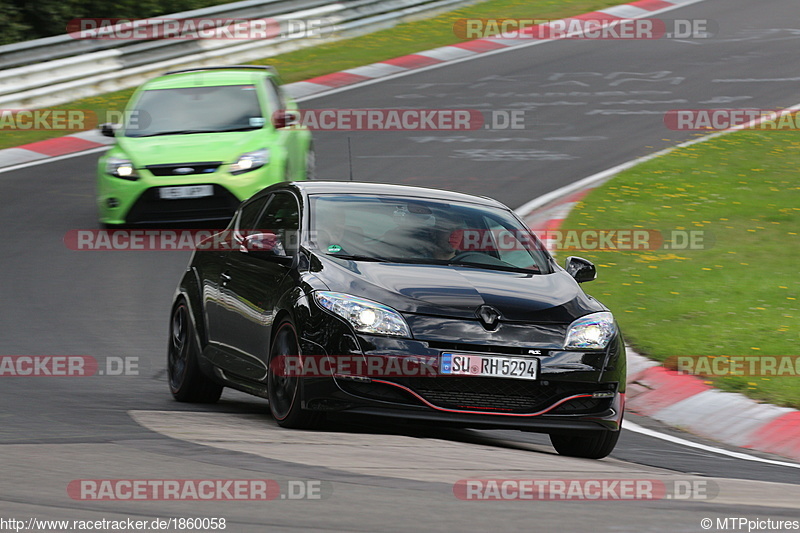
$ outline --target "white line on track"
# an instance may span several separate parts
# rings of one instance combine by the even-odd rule
[[[561,41],[565,39],[550,39],[548,40],[538,40],[528,43],[475,54],[464,58],[447,61],[386,76],[364,81],[354,84],[332,89],[328,91],[293,99],[298,103],[322,97],[326,97],[334,94],[422,72],[494,55],[538,45]],[[0,174],[33,166],[81,156],[108,150],[111,146],[106,146],[56,157],[33,161],[0,169]],[[646,18],[701,2],[706,0],[686,0],[679,4],[630,18]],[[620,21],[610,23],[610,26],[616,26]]]
[[[800,111],[800,104],[796,104],[788,108],[752,120],[747,123],[690,140],[645,156],[626,162],[587,177],[540,196],[514,210],[522,219],[533,211],[569,194],[602,182],[623,171],[645,162],[667,154],[677,149],[708,141],[720,136],[737,131],[749,129],[761,122],[772,120],[783,114]]]
[[[626,169],[668,153],[679,148],[706,141],[729,132],[744,129],[755,124],[758,119],[748,124],[695,139],[616,166],[578,181],[534,199],[515,210],[521,216],[560,197],[612,176]],[[624,424],[624,429],[637,433],[681,445],[744,460],[795,468],[800,468],[800,464],[771,460],[701,444],[648,429],[626,420]],[[557,40],[544,40],[521,45],[478,54],[460,59],[428,66],[335,89],[295,100],[300,102],[328,96],[341,92],[417,73],[514,50],[555,41]],[[0,173],[18,170],[38,165],[101,152],[108,150],[111,146],[103,146],[88,150],[20,164],[0,169]],[[705,0],[691,0],[681,4],[649,13],[647,17],[687,6]],[[800,110],[800,103],[782,111],[787,112]]]
[[[112,146],[102,146],[91,149],[73,153],[23,163],[3,168],[0,168],[0,173],[18,170],[41,164],[55,162],[71,158],[97,153],[108,150]]]
[[[370,80],[347,86],[340,87],[305,97],[297,98],[296,102],[301,102],[331,95],[351,89],[365,86],[443,67],[511,51],[519,50],[533,46],[562,41],[565,39],[551,39],[535,40],[529,43],[522,44],[480,53],[465,57],[414,69]],[[686,0],[681,3],[637,16],[631,17],[631,19],[646,18],[701,2],[706,0]],[[613,27],[621,23],[624,19],[610,22],[608,27]],[[575,35],[582,32],[577,31],[567,34],[567,36]]]
[[[747,454],[727,450],[694,442],[678,437],[666,434],[640,426],[625,419],[623,423],[623,429],[687,447],[698,449],[735,458],[750,461],[780,466],[795,468],[800,468],[800,464],[767,459]]]

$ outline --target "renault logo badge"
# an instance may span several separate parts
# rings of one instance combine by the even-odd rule
[[[496,328],[501,314],[494,308],[488,305],[484,305],[479,307],[476,313],[485,329],[492,330]]]

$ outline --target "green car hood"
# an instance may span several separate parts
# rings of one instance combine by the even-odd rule
[[[232,163],[243,153],[263,148],[270,144],[263,129],[254,131],[199,134],[187,134],[138,138],[117,136],[118,147],[133,161],[135,167],[140,168],[148,165],[221,161],[223,163]]]

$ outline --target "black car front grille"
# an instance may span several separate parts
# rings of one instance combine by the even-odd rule
[[[514,413],[532,413],[546,409],[561,399],[578,394],[590,394],[598,389],[598,384],[584,383],[522,380],[499,378],[465,377],[438,377],[434,378],[414,378],[409,380],[411,389],[426,401],[438,407],[463,410],[483,410]]]
[[[338,381],[341,388],[346,392],[353,395],[380,401],[405,404],[419,404],[412,395],[401,389],[392,385],[373,382],[360,382],[345,380]]]
[[[433,341],[426,342],[430,347],[441,351],[454,352],[474,352],[513,355],[531,355],[534,349],[529,347],[518,347],[494,345],[460,343]],[[547,356],[548,350],[544,349],[540,349],[538,355],[542,355]]]
[[[223,220],[231,218],[240,202],[235,196],[222,186],[213,185],[213,195],[200,198],[178,199],[162,199],[159,195],[158,187],[150,188],[144,192],[131,208],[126,218],[126,223],[130,224],[191,221],[208,220]]]
[[[172,176],[170,177],[213,173],[223,163],[219,161],[217,162],[183,163],[177,164],[169,164],[147,165],[145,168],[155,176]]]
[[[603,388],[595,384],[587,383],[537,382],[496,378],[437,377],[437,378],[413,378],[409,388],[426,401],[438,407],[449,409],[519,413],[531,413],[543,410],[570,396],[581,394],[590,394]],[[369,399],[409,405],[422,405],[418,398],[403,388],[387,383],[340,380],[339,385],[347,393]],[[552,410],[551,414],[589,414],[604,411],[609,407],[611,400],[581,397],[566,401]]]
[[[609,408],[612,400],[605,398],[590,398],[583,397],[579,398],[575,398],[564,403],[555,408],[552,412],[554,414],[588,414],[601,412]]]

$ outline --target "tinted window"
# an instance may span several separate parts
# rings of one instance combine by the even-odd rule
[[[126,126],[125,135],[129,137],[139,137],[184,133],[201,133],[250,130],[262,128],[265,123],[259,102],[255,85],[233,85],[229,86],[196,87],[148,90],[142,93],[135,105],[133,117]]]
[[[474,204],[398,197],[355,195],[313,195],[310,199],[311,217],[310,246],[330,255],[357,256],[399,262],[460,265],[501,270],[506,269],[538,273],[551,273],[549,256],[538,239],[509,211],[499,208]]]
[[[243,205],[240,211],[236,226],[236,230],[243,232],[250,232],[256,228],[256,224],[263,209],[269,197],[265,196],[251,201]]]
[[[299,238],[299,208],[295,197],[289,193],[275,193],[272,198],[258,223],[259,231],[273,233],[278,236],[286,255],[294,255],[297,250]]]

